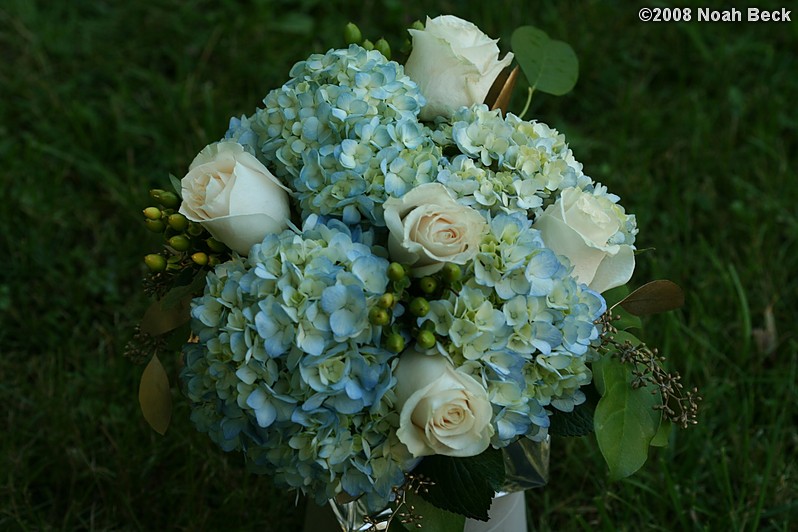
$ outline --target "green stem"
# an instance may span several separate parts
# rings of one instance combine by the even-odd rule
[[[525,106],[519,116],[522,120],[529,108],[532,96],[534,90],[533,87],[529,87],[528,90],[528,94]]]

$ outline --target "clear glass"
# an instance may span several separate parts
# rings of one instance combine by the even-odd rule
[[[549,474],[550,440],[548,436],[543,442],[536,442],[526,439],[522,439],[503,449],[506,475],[505,483],[500,491],[496,493],[497,498],[509,493],[542,487],[547,483]],[[387,530],[389,520],[392,512],[389,508],[376,515],[368,515],[365,505],[359,500],[343,502],[334,500],[329,500],[329,509],[332,514],[343,532],[362,532],[382,531]],[[306,531],[310,530],[306,521]],[[367,521],[366,517],[370,517],[371,521]]]

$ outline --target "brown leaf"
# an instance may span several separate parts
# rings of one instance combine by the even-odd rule
[[[676,309],[680,307],[684,304],[684,294],[681,288],[671,281],[665,280],[656,280],[648,283],[635,290],[618,303],[622,308],[633,315],[640,316],[658,313]]]
[[[493,110],[498,108],[506,115],[511,96],[516,83],[520,67],[516,66],[512,71],[505,69],[499,74],[490,89],[485,99],[485,103]]]
[[[145,368],[141,378],[139,390],[139,402],[145,419],[154,430],[160,434],[164,435],[170,423],[172,407],[171,393],[167,374],[157,355],[154,355]]]
[[[175,304],[167,307],[162,300],[153,302],[144,314],[140,326],[141,331],[152,336],[158,336],[173,330],[190,320],[190,303],[192,298],[189,294]]]

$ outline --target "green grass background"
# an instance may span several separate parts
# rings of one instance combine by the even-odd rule
[[[0,530],[297,530],[302,522],[302,501],[245,472],[238,456],[223,454],[189,424],[187,405],[176,392],[172,427],[164,438],[151,431],[140,416],[136,396],[141,369],[122,356],[123,347],[147,303],[141,292],[142,256],[158,248],[158,238],[145,232],[140,217],[150,188],[168,186],[168,173],[182,176],[196,152],[224,133],[229,116],[251,113],[267,91],[285,81],[290,65],[310,54],[341,45],[343,24],[352,19],[374,40],[382,36],[398,46],[412,20],[448,12],[470,19],[507,46],[513,28],[530,23],[571,44],[580,58],[580,80],[574,91],[562,99],[536,94],[527,117],[545,121],[565,134],[587,173],[606,184],[639,219],[638,247],[656,249],[641,256],[632,285],[669,277],[685,288],[687,304],[681,310],[646,320],[647,337],[704,397],[699,426],[672,434],[669,448],[654,451],[645,468],[628,480],[610,482],[593,439],[554,439],[550,485],[526,494],[533,530],[787,530],[798,525],[797,347],[798,201],[798,24],[698,23],[696,7],[720,2],[679,1],[677,6],[694,6],[690,23],[641,23],[636,15],[641,2],[449,1],[222,0],[88,1],[3,0],[0,13],[0,331]],[[525,88],[522,82],[512,109],[521,110]],[[725,7],[767,6],[754,0]]]

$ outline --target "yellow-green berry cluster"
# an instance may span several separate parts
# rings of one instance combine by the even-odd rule
[[[212,267],[229,259],[229,248],[214,238],[198,223],[190,221],[178,211],[181,201],[176,193],[159,189],[154,189],[149,191],[149,196],[156,204],[143,209],[144,222],[147,229],[162,235],[164,245],[161,252],[149,254],[144,257],[144,262],[151,273],[155,286],[151,290],[160,295],[171,288],[169,279],[185,270]]]

